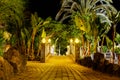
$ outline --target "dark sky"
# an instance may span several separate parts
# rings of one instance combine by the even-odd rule
[[[120,0],[113,0],[113,5],[117,8],[115,9],[120,10]]]
[[[29,7],[30,11],[34,12],[38,12],[38,15],[43,18],[46,18],[50,16],[53,18],[55,18],[56,15],[60,8],[60,0],[29,0]]]
[[[120,0],[113,0],[113,4],[118,11],[120,11]],[[120,33],[120,22],[117,26],[117,27],[116,31]]]

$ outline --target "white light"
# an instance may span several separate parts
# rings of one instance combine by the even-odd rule
[[[70,43],[74,42],[73,41],[73,39],[70,39]]]
[[[46,39],[44,37],[42,40],[42,43],[45,43],[46,41]]]
[[[51,39],[48,39],[48,43],[51,43]]]
[[[55,48],[55,45],[52,45],[53,48]]]
[[[70,48],[70,46],[67,46],[67,48]]]
[[[79,43],[79,39],[77,37],[75,40],[75,43]]]

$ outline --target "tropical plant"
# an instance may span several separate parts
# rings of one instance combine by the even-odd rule
[[[62,22],[68,18],[72,17],[71,16],[71,14],[74,14],[72,13],[77,12],[81,15],[85,17],[85,15],[87,20],[89,17],[89,15],[93,14],[91,13],[93,12],[99,13],[103,13],[108,15],[112,15],[109,13],[108,12],[114,11],[112,12],[116,12],[116,11],[112,5],[109,3],[112,3],[112,0],[64,0],[63,2],[62,0],[62,4],[61,8],[57,14],[55,19],[61,22]]]
[[[115,39],[116,31],[116,27],[118,23],[119,21],[120,23],[120,11],[118,11],[118,12],[114,14],[113,11],[111,17],[110,18],[112,22],[112,27],[113,31],[112,36],[113,47],[112,48],[113,59],[114,61],[115,56],[114,52],[116,51],[114,50],[115,44]],[[114,63],[114,62],[113,61],[113,63]]]
[[[120,34],[118,33],[116,33],[115,41],[119,46],[120,42]]]
[[[116,54],[120,54],[120,47],[115,47],[115,52]]]
[[[24,28],[24,29],[21,30],[21,34],[22,40],[21,41],[23,45],[24,46],[20,46],[22,47],[22,51],[24,52],[27,57],[29,56],[31,48],[30,49],[31,43],[31,34],[29,29]]]
[[[0,30],[0,56],[4,55],[3,54],[3,45],[5,41],[3,37],[3,32],[4,31]]]
[[[46,20],[41,19],[43,18],[38,17],[37,13],[33,14],[31,16],[31,24],[32,28],[31,39],[30,37],[31,41],[31,52],[30,50],[29,55],[33,61],[34,57],[35,59],[34,53],[35,45],[34,41],[35,43],[35,38],[38,31],[39,33],[40,28],[42,29],[42,26],[44,26],[50,23],[49,22],[46,18]],[[38,36],[39,38],[40,40],[40,36]],[[42,31],[41,30],[41,32],[42,32]],[[39,34],[39,35],[40,35],[41,34]],[[39,43],[39,42],[38,41],[38,43]]]
[[[107,50],[107,46],[103,46],[102,48],[102,52],[105,53],[106,53],[108,49]]]
[[[63,1],[61,9],[56,16],[56,20],[60,20],[60,22],[62,22],[68,18],[70,18],[72,13],[78,12],[77,13],[76,15],[75,13],[75,20],[76,24],[80,29],[80,30],[84,31],[92,40],[91,36],[94,36],[94,41],[95,45],[94,45],[96,50],[95,51],[96,53],[97,48],[98,36],[103,36],[103,34],[106,34],[109,30],[111,25],[111,21],[109,20],[109,16],[113,15],[111,13],[112,10],[115,14],[116,13],[116,9],[109,3],[112,3],[112,0],[75,0],[77,1],[71,0],[66,0],[64,1]],[[60,17],[63,16],[62,18]]]
[[[108,49],[109,50],[111,50],[113,45],[112,40],[108,37],[106,35],[106,41]]]
[[[11,37],[11,34],[9,32],[2,30],[0,30],[0,56],[2,56],[5,51],[6,53],[7,48],[6,50],[6,43],[8,43]]]
[[[4,28],[4,30],[5,30],[11,34],[12,35],[9,42],[10,42],[11,45],[17,46],[18,49],[22,54],[21,50],[22,52],[21,48],[22,44],[21,39],[21,30],[24,24],[23,25],[24,21],[24,14],[23,12],[25,8],[24,4],[25,6],[25,1],[21,0],[1,0],[0,3],[0,21]]]
[[[111,18],[110,18],[112,22],[113,34],[112,35],[113,45],[113,49],[112,52],[114,56],[114,47],[115,39],[116,31],[116,27],[118,23],[119,21],[120,23],[120,12],[119,10],[116,14],[112,13],[114,15],[111,15]],[[113,58],[114,58],[115,57],[113,57]]]

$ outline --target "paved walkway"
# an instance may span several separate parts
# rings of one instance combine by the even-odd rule
[[[98,72],[94,71],[93,70],[79,65],[74,63],[73,62],[69,57],[63,56],[53,56],[55,57],[51,57],[46,63],[34,62],[29,62],[27,63],[27,67],[25,72],[17,75],[13,78],[10,80],[120,80],[120,78],[115,77],[108,75]]]

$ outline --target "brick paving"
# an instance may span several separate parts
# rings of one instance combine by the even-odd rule
[[[9,80],[120,80],[120,78],[110,75],[104,74],[99,72],[93,71],[93,70],[82,66],[74,63],[68,56],[55,56],[51,57],[46,63],[41,63],[38,61],[39,62],[33,61],[35,62],[31,61],[28,61],[27,66],[25,72],[16,75],[12,78]]]

